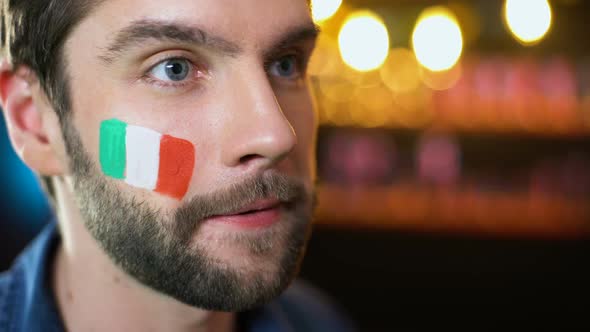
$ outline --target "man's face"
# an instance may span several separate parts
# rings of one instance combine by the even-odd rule
[[[75,192],[87,227],[107,254],[126,272],[149,287],[189,304],[208,309],[238,311],[271,299],[286,287],[296,272],[310,228],[315,167],[314,153],[317,124],[305,76],[305,68],[314,44],[315,32],[306,0],[169,0],[108,0],[97,7],[69,36],[64,51],[70,89],[71,115],[63,124]],[[190,141],[194,146],[195,161],[186,195],[179,199],[134,187],[103,174],[100,165],[99,132],[102,121],[114,119]]]

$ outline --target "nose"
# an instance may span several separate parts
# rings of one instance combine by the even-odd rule
[[[241,167],[253,171],[269,168],[281,161],[292,151],[297,143],[296,133],[281,108],[271,84],[265,72],[260,73],[244,73],[238,77],[234,77],[230,96],[226,96],[229,108],[229,114],[227,128],[222,156],[222,162],[229,167]]]

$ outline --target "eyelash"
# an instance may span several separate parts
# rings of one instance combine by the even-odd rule
[[[277,61],[290,56],[294,57],[297,68],[299,74],[296,79],[298,80],[301,78],[305,77],[306,72],[305,59],[301,51],[297,50],[293,50],[292,52],[285,53],[264,62],[264,67],[265,71],[270,75],[270,71],[273,64]]]
[[[197,65],[195,65],[193,61],[184,56],[174,55],[169,55],[160,59],[147,69],[142,75],[141,79],[148,84],[154,85],[163,88],[177,89],[185,87],[200,80],[204,75]],[[167,82],[154,78],[150,73],[155,67],[167,61],[175,60],[179,59],[187,61],[190,66],[191,71],[189,74],[190,78],[180,82]],[[306,73],[306,60],[303,54],[300,50],[294,50],[289,53],[285,53],[264,62],[264,70],[269,76],[271,68],[274,63],[286,57],[293,56],[297,67],[298,74],[295,80],[299,80],[305,77]]]
[[[169,88],[173,89],[182,88],[195,83],[205,76],[196,64],[185,56],[174,55],[170,55],[164,57],[160,59],[147,69],[143,74],[141,78],[144,82],[149,84],[157,86],[163,88]],[[165,82],[161,80],[155,78],[150,74],[155,68],[165,62],[172,60],[184,60],[189,64],[190,68],[189,78],[185,80],[178,82]]]

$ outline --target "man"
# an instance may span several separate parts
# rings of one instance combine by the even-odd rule
[[[341,319],[308,290],[295,286],[283,293],[291,283],[299,267],[310,230],[315,176],[314,148],[317,125],[305,73],[317,33],[310,17],[309,4],[303,0],[47,0],[41,1],[3,0],[3,40],[5,55],[0,77],[0,94],[12,144],[25,163],[44,177],[56,207],[56,219],[0,279],[0,331],[335,331],[347,329]]]

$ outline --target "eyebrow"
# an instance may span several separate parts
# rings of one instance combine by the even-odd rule
[[[162,40],[200,46],[204,48],[211,49],[225,55],[234,57],[243,51],[241,47],[235,43],[218,36],[213,35],[196,26],[187,25],[176,23],[164,22],[156,20],[140,20],[134,22],[130,25],[117,33],[112,42],[99,57],[104,62],[108,64],[112,63],[121,54],[133,47],[140,45],[148,39]],[[281,38],[270,47],[269,51],[264,53],[266,58],[270,57],[279,52],[295,44],[308,40],[315,40],[320,32],[319,27],[311,22],[288,30]]]
[[[135,46],[141,45],[141,43],[149,39],[161,40],[201,46],[205,48],[212,49],[228,56],[234,56],[242,51],[238,45],[223,38],[211,35],[198,27],[151,20],[140,20],[134,22],[127,27],[119,31],[112,42],[99,57],[105,63],[112,63],[118,55]]]
[[[293,45],[307,41],[315,41],[320,33],[320,29],[319,26],[310,22],[306,24],[292,28],[282,35],[268,50],[264,55],[264,59],[269,59]]]

